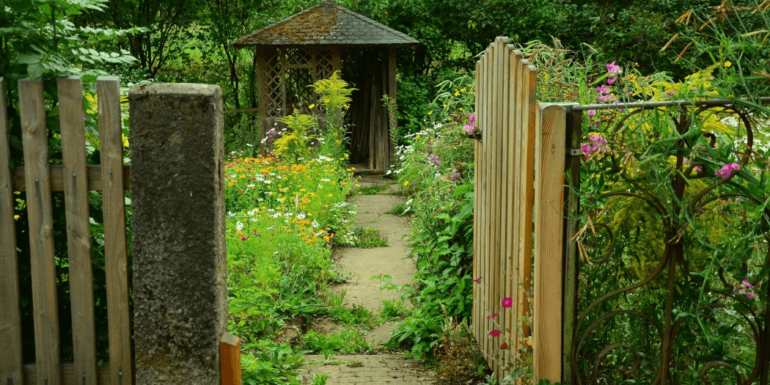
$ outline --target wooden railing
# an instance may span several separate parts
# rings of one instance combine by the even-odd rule
[[[97,93],[101,158],[101,166],[87,165],[82,82],[79,77],[59,78],[57,85],[63,164],[59,166],[49,166],[45,103],[42,80],[22,79],[18,82],[24,165],[11,171],[8,118],[6,112],[5,81],[0,77],[0,383],[16,385],[26,384],[55,385],[66,383],[91,385],[104,384],[132,384],[134,380],[132,362],[126,234],[125,191],[128,187],[128,168],[123,165],[123,156],[119,80],[115,77],[100,77],[97,81]],[[97,369],[93,282],[88,195],[89,190],[102,192],[103,197],[106,287],[109,324],[110,362]],[[64,191],[73,333],[74,363],[62,363],[60,357],[60,337],[53,232],[52,195],[56,191]],[[25,191],[29,228],[36,362],[23,366],[21,320],[14,211],[15,191]]]
[[[476,66],[476,103],[477,129],[475,151],[474,280],[473,331],[483,353],[500,380],[526,361],[525,356],[531,353],[535,384],[541,378],[560,382],[562,367],[562,295],[563,209],[565,157],[564,107],[536,103],[536,69],[504,38],[498,37],[482,55]]]

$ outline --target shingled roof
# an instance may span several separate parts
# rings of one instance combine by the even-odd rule
[[[403,45],[418,45],[418,41],[404,34],[334,3],[325,1],[272,25],[237,39],[232,45],[236,48],[241,48],[249,46],[301,46],[324,45],[361,46]]]

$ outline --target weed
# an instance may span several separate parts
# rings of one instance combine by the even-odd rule
[[[358,360],[351,360],[346,362],[346,366],[353,368],[362,367],[364,366],[363,362],[362,362]]]
[[[375,195],[390,188],[387,184],[376,184],[371,186],[365,186],[357,188],[353,190],[353,194],[364,195]]]
[[[482,380],[486,367],[486,362],[479,348],[465,319],[458,324],[453,317],[445,317],[444,327],[434,353],[437,362],[436,373],[439,380],[445,383],[464,384]]]
[[[349,328],[339,333],[329,334],[320,334],[310,330],[302,338],[302,347],[316,353],[327,355],[332,353],[339,354],[366,353],[372,350],[373,346],[367,342],[364,336],[366,332],[364,330],[356,328]]]
[[[387,237],[382,236],[378,230],[373,228],[367,228],[359,226],[353,226],[352,236],[345,238],[337,238],[335,242],[336,246],[364,248],[373,248],[387,246]]]
[[[316,374],[313,375],[313,385],[326,385],[327,381],[329,377],[327,374],[320,374],[320,375],[316,373]]]
[[[389,210],[384,213],[398,216],[407,217],[411,216],[415,212],[413,212],[411,207],[403,203],[399,203]]]
[[[399,300],[383,300],[383,308],[380,313],[381,317],[388,319],[393,319],[402,317],[411,314],[411,310],[405,305],[403,301]]]

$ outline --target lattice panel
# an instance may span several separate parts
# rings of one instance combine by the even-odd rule
[[[313,97],[313,89],[309,86],[313,84],[313,71],[309,68],[288,68],[286,71],[286,77],[285,81],[286,87],[287,107],[290,111],[295,108],[300,104],[306,105],[312,103]]]
[[[319,49],[315,51],[315,72],[316,80],[326,79],[332,76],[333,72],[333,51],[329,49]]]
[[[265,94],[267,98],[267,109],[265,112],[267,117],[277,117],[281,116],[283,101],[281,71],[281,63],[280,50],[274,50],[266,59]]]
[[[311,61],[312,57],[311,50],[307,49],[303,49],[290,49],[286,50],[286,62],[287,66],[310,66],[312,65]]]

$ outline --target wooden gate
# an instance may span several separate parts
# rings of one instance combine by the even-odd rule
[[[498,37],[482,55],[476,66],[476,107],[477,125],[481,135],[476,135],[475,154],[474,274],[473,331],[483,353],[500,380],[518,367],[532,364],[535,380],[548,379],[554,382],[561,380],[562,356],[562,263],[564,218],[563,211],[565,156],[565,108],[558,105],[540,105],[536,102],[537,70],[503,37]],[[532,362],[527,359],[531,352]]]
[[[132,362],[126,234],[125,191],[129,188],[128,168],[123,165],[123,149],[119,82],[117,77],[99,77],[97,86],[101,165],[87,165],[82,80],[74,77],[58,79],[59,114],[63,160],[61,165],[49,165],[44,89],[42,80],[21,80],[18,84],[19,89],[24,165],[11,170],[8,117],[6,113],[5,82],[0,76],[0,381],[3,385],[114,384],[131,385],[134,381]],[[103,192],[105,262],[109,334],[110,362],[97,368],[92,264],[88,196],[88,190]],[[60,338],[53,232],[52,193],[56,191],[63,191],[65,200],[74,351],[74,363],[62,363],[60,359]],[[15,192],[25,192],[29,226],[36,363],[23,365],[21,321],[14,210]]]

